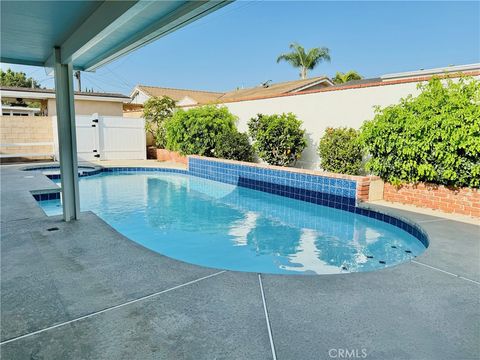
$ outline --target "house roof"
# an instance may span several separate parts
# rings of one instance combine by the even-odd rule
[[[6,97],[15,98],[42,99],[55,98],[55,90],[53,89],[30,88],[14,87],[4,86],[0,86],[0,92],[3,98],[8,98]],[[116,93],[83,92],[75,91],[75,97],[78,99],[84,99],[110,101],[120,102],[124,102],[130,99],[128,96],[122,94]]]
[[[213,103],[223,103],[270,98],[283,96],[287,96],[331,91],[352,89],[365,87],[380,86],[423,81],[429,80],[433,75],[437,75],[441,77],[456,77],[461,73],[467,75],[476,76],[480,76],[480,64],[468,64],[470,65],[452,66],[444,68],[422,70],[417,72],[412,72],[393,74],[389,74],[379,77],[348,81],[347,83],[339,84],[333,84],[329,78],[324,76],[302,80],[298,80],[271,84],[267,87],[261,86],[250,88],[236,90],[224,93],[192,90],[165,88],[138,85],[132,94],[139,88],[148,95],[153,96],[160,96],[164,95],[172,97],[178,94],[180,94],[176,101],[188,96],[202,104]],[[206,98],[199,102],[194,94],[206,94]],[[322,83],[328,85],[321,89],[315,88],[315,86]]]
[[[273,83],[265,87],[261,85],[256,87],[236,90],[225,93],[222,97],[218,99],[221,102],[227,102],[239,100],[246,98],[277,95],[307,90],[314,86],[322,83],[328,86],[332,86],[333,84],[329,78],[325,76],[312,78],[277,83]]]
[[[307,79],[269,84],[267,87],[259,86],[251,88],[234,90],[226,93],[195,90],[169,88],[140,85],[136,86],[131,95],[132,99],[137,91],[142,91],[145,95],[158,97],[167,96],[176,101],[180,101],[186,97],[193,99],[199,104],[220,103],[226,101],[234,101],[249,97],[276,95],[306,90],[319,84],[324,84],[328,86],[334,85],[328,77],[323,76]]]
[[[162,87],[158,87],[141,85],[137,85],[132,93],[132,97],[137,91],[141,91],[147,95],[154,97],[158,97],[167,96],[176,101],[180,101],[186,97],[188,97],[200,104],[205,104],[212,103],[216,102],[218,98],[224,95],[224,93],[218,92],[213,92],[196,90],[180,89]]]
[[[370,78],[355,80],[351,80],[347,82],[339,84],[335,84],[334,87],[341,87],[355,85],[360,85],[374,83],[380,82],[383,80],[379,77],[375,77],[377,78]]]

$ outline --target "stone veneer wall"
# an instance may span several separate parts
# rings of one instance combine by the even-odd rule
[[[480,217],[480,189],[460,188],[455,189],[437,185],[424,183],[403,185],[398,187],[388,183],[384,183],[384,200],[444,211],[445,212],[462,214],[476,217]]]

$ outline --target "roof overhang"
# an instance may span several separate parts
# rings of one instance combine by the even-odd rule
[[[290,91],[291,93],[303,91],[307,90],[312,87],[321,84],[325,84],[329,86],[334,86],[334,84],[329,78],[325,77],[326,78],[319,79],[301,87]]]
[[[128,53],[176,30],[228,4],[232,0],[186,1],[182,0],[170,1],[151,1],[145,0],[121,1],[15,1],[3,0],[1,4],[1,34],[0,61],[7,63],[53,67],[53,49],[56,47],[61,49],[61,63],[66,64],[72,62],[74,69],[91,71]]]
[[[18,90],[8,90],[0,89],[0,92],[2,99],[12,98],[13,99],[21,98],[24,99],[30,99],[39,100],[54,99],[56,97],[54,92],[42,92],[36,91],[34,92]],[[125,102],[129,100],[129,98],[125,96],[104,96],[96,94],[75,94],[75,100],[105,101],[112,102]]]
[[[1,104],[1,109],[4,110],[20,110],[28,112],[38,112],[42,109],[38,108],[33,108],[21,106],[13,106]]]

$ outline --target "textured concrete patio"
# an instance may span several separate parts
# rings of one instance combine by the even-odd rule
[[[354,350],[361,356],[364,348],[368,359],[478,359],[480,348],[480,226],[408,211],[389,208],[383,210],[416,220],[428,232],[431,242],[429,249],[414,261],[382,271],[336,275],[306,276],[287,276],[232,272],[195,266],[165,257],[140,246],[121,235],[92,213],[83,213],[80,220],[65,224],[60,217],[47,217],[30,194],[31,190],[53,189],[55,185],[43,175],[19,171],[19,166],[1,166],[1,355],[2,359],[273,359],[320,359],[339,358],[337,349]]]

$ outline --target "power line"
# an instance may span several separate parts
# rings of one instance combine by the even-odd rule
[[[118,79],[118,81],[124,84],[128,87],[131,88],[135,88],[133,87],[135,86],[130,83],[124,78],[117,73],[115,72],[111,69],[107,67],[104,68],[107,70],[114,76]]]
[[[101,91],[106,92],[101,86],[99,86],[97,82],[92,79],[88,76],[87,77],[85,72],[84,74],[84,78],[90,82],[95,86],[99,88]]]
[[[127,89],[127,87],[129,91],[131,89],[130,86],[127,86],[119,82],[117,82],[113,83],[97,77],[95,80],[98,82],[110,87],[117,88]]]

